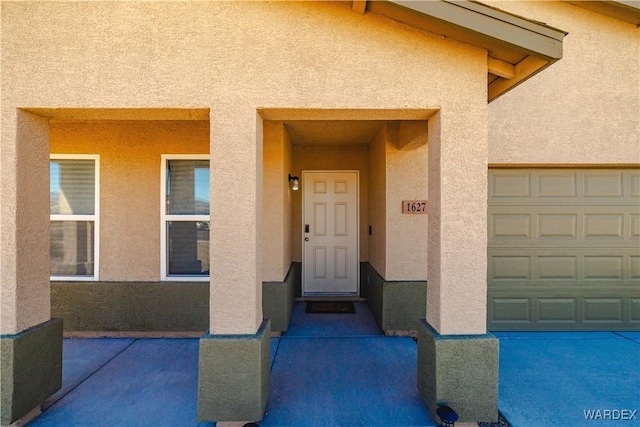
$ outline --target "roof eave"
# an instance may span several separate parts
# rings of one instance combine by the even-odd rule
[[[568,3],[589,10],[614,18],[630,23],[640,28],[640,0],[633,0],[629,1],[617,0],[581,1],[563,0]]]
[[[484,48],[489,52],[488,72],[493,76],[488,82],[488,101],[495,99],[550,65],[562,57],[563,39],[567,32],[474,1],[464,0],[413,1],[403,0],[393,1],[368,1],[363,5],[363,1],[353,2],[354,9],[360,13],[367,11],[382,15],[394,20],[440,35]]]

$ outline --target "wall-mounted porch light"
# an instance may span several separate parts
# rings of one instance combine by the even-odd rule
[[[291,186],[291,189],[295,191],[297,191],[299,188],[299,177],[297,176],[293,176],[290,174],[288,174],[288,180],[289,182],[293,182]]]

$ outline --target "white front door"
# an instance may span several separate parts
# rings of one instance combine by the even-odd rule
[[[359,286],[358,229],[358,171],[336,171],[334,172],[302,172],[303,198],[303,287],[304,296],[323,295],[357,295]]]

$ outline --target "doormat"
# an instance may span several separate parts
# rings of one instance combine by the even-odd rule
[[[306,304],[306,308],[305,312],[311,314],[352,314],[356,313],[354,305],[352,301],[308,301]]]

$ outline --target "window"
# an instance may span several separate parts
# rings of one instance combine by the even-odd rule
[[[98,220],[99,204],[99,155],[50,155],[50,272],[52,280],[98,280],[98,254],[97,247],[99,224]]]
[[[209,155],[162,155],[161,186],[161,276],[163,280],[208,280],[209,274]]]

